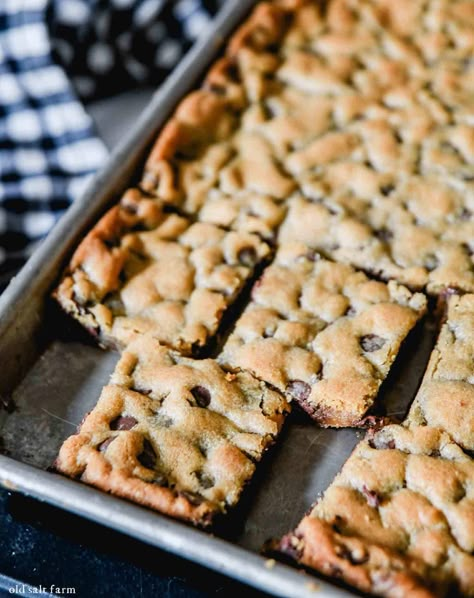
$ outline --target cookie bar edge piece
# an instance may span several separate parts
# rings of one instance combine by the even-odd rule
[[[161,200],[143,195],[140,191],[133,189],[126,192],[120,202],[109,210],[89,232],[76,250],[53,296],[65,311],[71,315],[95,336],[103,346],[118,348],[125,346],[137,335],[151,332],[163,343],[188,354],[203,348],[215,335],[224,316],[256,269],[270,255],[270,247],[258,236],[250,233],[226,230],[211,224],[195,222],[168,210]]]
[[[474,461],[444,432],[426,426],[409,430],[399,425],[389,425],[359,443],[325,493],[293,531],[271,545],[271,549],[307,568],[348,583],[362,591],[390,598],[396,598],[407,595],[420,597],[449,596],[457,591],[471,597],[474,590],[474,558],[471,554],[474,542],[472,481],[474,477]],[[466,489],[465,503],[461,505],[458,498]]]
[[[60,450],[55,466],[56,471],[100,489],[171,516],[206,528],[237,504],[242,492],[253,476],[258,462],[279,433],[290,408],[283,397],[247,374],[239,376],[225,373],[213,360],[191,360],[169,350],[150,337],[140,337],[126,349],[94,409],[86,416],[77,433],[66,440]]]

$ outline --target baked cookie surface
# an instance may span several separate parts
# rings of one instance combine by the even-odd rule
[[[329,261],[299,242],[280,246],[275,259],[254,286],[251,301],[245,309],[218,358],[222,364],[237,371],[247,371],[277,388],[293,399],[322,426],[360,426],[365,415],[373,405],[382,382],[386,377],[404,339],[426,310],[426,297],[392,281],[387,284],[371,280],[363,273],[347,265]]]
[[[107,212],[81,243],[74,255],[64,277],[54,295],[62,307],[95,334],[103,344],[123,347],[138,334],[150,333],[164,343],[188,355],[202,348],[216,332],[227,309],[234,301],[259,264],[270,254],[270,247],[257,236],[246,232],[227,231],[211,224],[192,221],[175,213],[168,213],[163,203],[143,195],[137,190],[129,190],[118,205]]]
[[[237,503],[242,491],[253,475],[258,461],[277,436],[290,409],[283,396],[248,374],[232,374],[224,372],[213,359],[195,360],[182,357],[159,344],[154,338],[143,336],[129,345],[122,355],[108,385],[103,390],[96,406],[85,418],[78,432],[64,442],[55,465],[58,471],[101,489],[173,516],[204,526],[210,524],[216,515],[224,513]]]

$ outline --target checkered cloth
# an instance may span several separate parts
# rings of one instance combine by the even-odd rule
[[[107,151],[81,101],[105,96],[138,84],[157,84],[163,79],[203,29],[218,8],[218,0],[22,0],[0,0],[0,290],[23,263],[67,207],[81,192],[89,177],[106,159]]]

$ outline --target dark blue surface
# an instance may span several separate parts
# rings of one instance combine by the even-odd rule
[[[0,596],[38,596],[40,594],[10,593],[9,589],[15,582],[41,586],[49,592],[52,584],[56,587],[74,587],[76,597],[116,597],[203,598],[236,596],[248,598],[265,598],[266,595],[206,569],[93,523],[32,499],[0,490]]]

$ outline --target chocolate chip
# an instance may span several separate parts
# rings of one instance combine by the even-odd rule
[[[439,261],[437,257],[433,254],[429,254],[425,257],[424,264],[426,269],[431,272],[437,268],[439,264]]]
[[[376,508],[380,505],[380,500],[378,494],[374,491],[369,490],[366,485],[363,485],[362,488],[361,492],[365,497],[369,506]]]
[[[302,536],[298,534],[288,534],[282,538],[279,548],[285,554],[298,561],[302,557],[304,545],[302,540]]]
[[[381,240],[381,241],[386,242],[392,239],[393,239],[393,232],[386,228],[382,228],[374,232],[376,236],[376,237]]]
[[[114,441],[115,437],[111,436],[113,437],[110,437],[105,440],[97,446],[97,450],[101,452],[105,452],[111,443]]]
[[[401,143],[403,142],[403,138],[401,136],[398,132],[394,132],[394,136],[395,140],[399,143]]]
[[[290,396],[298,401],[303,402],[307,401],[310,395],[311,391],[311,386],[307,383],[303,381],[299,380],[290,380],[286,387],[286,391]]]
[[[146,388],[137,384],[130,389],[133,391],[147,396],[151,395],[152,391],[152,389]]]
[[[380,193],[381,191],[382,195],[387,196],[392,193],[395,189],[395,186],[391,184],[387,184],[380,187]]]
[[[238,251],[237,257],[239,262],[243,265],[250,267],[254,267],[257,262],[257,253],[254,247],[244,247]]]
[[[112,238],[108,239],[104,239],[102,240],[104,244],[107,248],[112,249],[118,247],[120,244],[120,239],[118,238]]]
[[[383,347],[386,342],[386,340],[377,335],[373,334],[362,336],[359,342],[361,347],[362,347],[363,351],[368,352],[373,352],[379,350]]]
[[[211,395],[209,391],[205,387],[198,385],[191,389],[190,391],[199,407],[205,408],[210,404],[211,400]]]
[[[357,422],[356,427],[362,427],[370,429],[374,432],[379,430],[390,422],[389,418],[383,416],[375,415],[367,415]]]
[[[470,220],[472,216],[472,212],[468,209],[467,208],[463,208],[459,216],[460,220],[465,221],[466,221]]]
[[[215,485],[215,481],[212,476],[208,475],[203,472],[196,472],[196,476],[200,484],[204,489],[208,489],[214,486]]]
[[[205,501],[204,500],[200,495],[194,492],[188,491],[180,491],[178,494],[182,496],[188,500],[192,505],[197,506],[201,504]]]
[[[130,416],[123,416],[121,415],[116,418],[110,422],[110,430],[129,430],[133,428],[138,422],[134,417]]]
[[[225,96],[226,94],[226,90],[225,86],[217,84],[218,83],[207,83],[205,86],[206,89],[219,96]]]
[[[357,312],[355,308],[351,306],[349,306],[346,310],[344,314],[346,316],[350,317],[355,316]]]
[[[138,210],[138,208],[137,204],[133,203],[122,203],[121,206],[121,208],[125,211],[130,214],[137,214]]]
[[[143,444],[142,452],[137,456],[137,460],[145,467],[149,469],[153,469],[155,467],[157,458],[156,453],[152,445],[148,439],[144,439]]]

